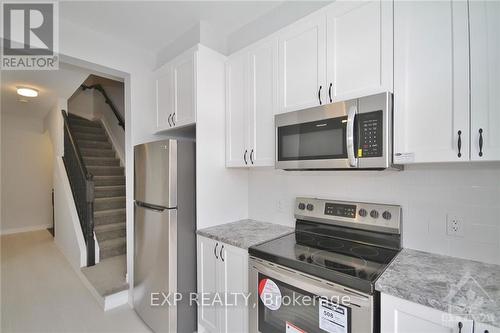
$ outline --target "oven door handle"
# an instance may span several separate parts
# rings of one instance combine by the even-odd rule
[[[357,112],[357,108],[354,104],[348,108],[348,113],[346,133],[346,139],[348,162],[350,167],[357,167],[357,159],[355,156],[354,137],[354,133],[355,117]]]

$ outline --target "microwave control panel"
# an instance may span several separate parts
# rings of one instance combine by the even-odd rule
[[[382,147],[383,147],[383,111],[374,111],[367,113],[362,113],[357,115],[358,122],[358,131],[359,135],[358,144],[358,150],[356,154],[358,158],[379,157],[383,155]]]

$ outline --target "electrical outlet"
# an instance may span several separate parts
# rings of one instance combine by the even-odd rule
[[[463,237],[464,235],[464,228],[462,219],[460,217],[453,215],[447,215],[447,235],[452,236],[459,237]]]

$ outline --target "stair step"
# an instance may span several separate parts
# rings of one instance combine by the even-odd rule
[[[95,189],[95,198],[110,197],[125,196],[125,188],[124,184],[119,186],[96,186]]]
[[[76,132],[73,132],[77,140],[83,140],[98,141],[102,141],[109,142],[108,139],[107,135],[100,134],[96,133]]]
[[[120,166],[120,160],[116,158],[102,157],[84,157],[84,162],[87,167],[96,166]]]
[[[100,256],[100,260],[114,256],[120,255],[125,253],[126,251],[126,239],[125,237],[122,237],[118,238],[106,240],[99,242]]]
[[[126,235],[126,224],[125,222],[121,222],[119,223],[112,223],[103,225],[99,225],[94,227],[94,231],[99,242],[102,241],[117,238],[125,237]]]
[[[126,204],[126,201],[125,196],[121,196],[123,197],[111,197],[99,198],[95,198],[94,203],[94,211],[108,210],[112,209],[125,208]]]
[[[109,149],[104,149],[86,148],[80,148],[81,153],[83,157],[115,157],[115,153],[113,150]]]
[[[121,223],[126,221],[126,212],[125,208],[121,208],[123,209],[114,209],[98,211],[94,211],[94,223],[96,227],[102,225],[112,224],[117,223]]]
[[[124,175],[124,168],[120,166],[88,166],[87,169],[92,175],[97,176],[113,176]]]
[[[80,148],[88,148],[103,149],[107,149],[112,150],[112,145],[107,141],[100,141],[82,140],[78,140],[77,138],[77,143]]]
[[[101,127],[82,126],[78,125],[71,126],[72,131],[82,133],[93,133],[98,134],[105,135],[105,132],[103,128]]]
[[[94,184],[96,187],[99,186],[110,186],[121,185],[125,185],[125,176],[121,175],[122,176],[94,176]]]
[[[69,117],[70,124],[73,126],[93,127],[101,127],[101,126],[100,122],[96,121],[93,121],[81,118]]]

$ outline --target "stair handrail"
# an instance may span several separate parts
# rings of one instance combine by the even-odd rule
[[[64,127],[64,152],[63,159],[75,203],[87,249],[87,266],[91,266],[95,265],[95,252],[94,229],[94,184],[93,175],[87,169],[85,165],[79,148],[73,135],[68,116],[65,110],[61,110],[62,112]],[[77,165],[78,172],[80,175],[81,179],[78,179],[78,175],[74,174],[71,167],[71,160],[75,160]],[[75,158],[71,159],[69,153],[73,154]],[[69,148],[67,144],[69,142]]]
[[[122,116],[118,111],[114,104],[107,94],[105,90],[102,86],[101,84],[88,85],[82,84],[81,87],[84,90],[90,89],[94,89],[98,91],[102,94],[105,99],[105,103],[109,105],[114,114],[118,121],[118,125],[124,130],[125,130],[125,122]]]

